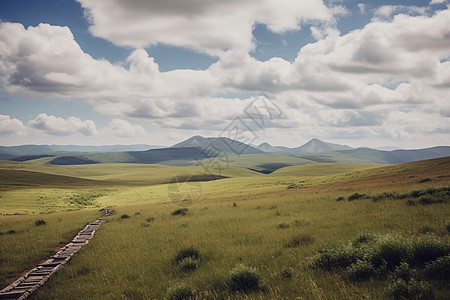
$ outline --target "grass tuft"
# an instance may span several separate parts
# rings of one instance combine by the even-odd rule
[[[261,277],[258,272],[256,268],[247,266],[243,264],[238,265],[230,271],[230,288],[234,291],[244,291],[259,290],[261,287]]]

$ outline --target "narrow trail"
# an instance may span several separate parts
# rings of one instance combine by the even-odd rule
[[[54,273],[63,265],[67,263],[77,251],[89,242],[89,240],[93,238],[95,232],[106,219],[113,212],[109,209],[105,209],[105,217],[102,217],[84,227],[72,240],[72,241],[62,248],[55,254],[47,260],[24,274],[24,275],[8,286],[0,291],[0,299],[5,300],[23,300],[28,298],[40,288],[50,277]]]

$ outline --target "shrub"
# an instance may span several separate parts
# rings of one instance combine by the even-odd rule
[[[297,235],[292,238],[291,239],[285,246],[288,248],[293,248],[305,245],[309,245],[313,243],[314,241],[314,239],[310,236],[306,234],[301,234],[303,235]]]
[[[277,228],[282,229],[286,229],[290,227],[290,225],[286,223],[279,223],[277,226]]]
[[[346,268],[346,272],[348,277],[353,280],[356,281],[360,281],[369,279],[371,277],[376,274],[375,268],[371,262],[364,261],[358,259],[357,261]]]
[[[230,286],[232,290],[236,291],[240,291],[257,290],[261,288],[261,278],[256,268],[245,266],[247,265],[240,264],[231,270],[230,275]]]
[[[156,219],[154,217],[150,217],[145,220],[150,223],[154,221]]]
[[[447,280],[450,279],[450,255],[446,255],[426,264],[424,271],[425,275],[430,278],[437,279],[443,279]]]
[[[423,266],[425,263],[436,260],[438,258],[450,254],[450,246],[444,244],[439,241],[433,239],[427,238],[427,239],[423,238],[416,241],[412,244],[411,259],[410,258],[411,264],[416,265]]]
[[[380,267],[385,265],[388,270],[392,270],[402,262],[407,260],[409,252],[408,245],[402,241],[394,239],[390,237],[385,238],[380,240],[375,244],[369,259],[375,267]]]
[[[188,208],[179,208],[175,210],[171,213],[172,215],[173,216],[180,215],[185,216],[187,214]]]
[[[319,251],[319,255],[314,259],[313,266],[324,269],[330,269],[339,267],[342,268],[346,268],[356,262],[359,257],[357,252],[353,249],[348,247],[344,247],[340,248],[326,248]]]
[[[422,178],[424,179],[420,179],[419,182],[420,183],[432,182],[431,181],[433,180],[430,178]]]
[[[178,251],[174,259],[176,263],[177,263],[187,258],[198,260],[200,259],[199,251],[193,247],[187,247],[189,248],[184,248]]]
[[[233,204],[233,207],[237,207],[237,205],[235,201]]]
[[[135,215],[140,215],[142,213],[140,212],[135,212]]]
[[[446,225],[446,229],[449,234],[450,232],[450,223],[447,223]]]
[[[5,233],[8,234],[16,234],[16,230],[10,229],[12,230],[9,230]]]
[[[35,221],[35,226],[37,226],[46,225],[46,221],[42,219],[38,220]]]
[[[178,265],[182,271],[192,271],[198,269],[199,265],[199,260],[191,257],[187,257],[178,262]]]
[[[176,284],[168,289],[167,294],[167,299],[170,300],[179,300],[194,299],[195,293],[196,293],[194,289],[189,285],[183,284]]]
[[[342,201],[346,199],[342,196],[340,196],[336,198],[336,201]]]
[[[129,218],[130,218],[130,216],[126,214],[122,214],[120,218],[124,219]]]
[[[415,201],[410,199],[411,200],[407,200],[406,203],[408,206],[415,206],[416,205]]]
[[[398,279],[392,283],[388,288],[388,293],[393,297],[397,299],[418,299],[416,300],[434,299],[430,284],[426,282],[420,281],[413,279],[408,282],[402,279]]]
[[[350,201],[357,200],[363,198],[367,197],[366,196],[366,194],[360,194],[356,192],[356,193],[353,194],[348,197],[349,202]]]

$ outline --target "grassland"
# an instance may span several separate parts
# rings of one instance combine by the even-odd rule
[[[359,299],[364,298],[383,299],[387,297],[387,281],[379,278],[362,281],[353,281],[337,270],[330,272],[310,267],[321,248],[345,245],[362,233],[416,239],[430,237],[448,244],[450,237],[447,227],[450,221],[449,201],[427,205],[407,205],[409,198],[370,200],[384,193],[403,194],[418,190],[450,186],[450,158],[439,159],[400,165],[312,164],[282,168],[272,174],[266,175],[236,167],[220,171],[228,178],[200,183],[201,195],[199,201],[189,207],[186,215],[171,215],[177,207],[167,196],[173,176],[187,179],[186,175],[203,174],[203,167],[173,167],[154,165],[116,164],[72,166],[43,166],[42,161],[23,163],[1,163],[0,174],[16,174],[3,177],[0,194],[0,233],[1,248],[14,250],[0,250],[0,272],[3,285],[37,261],[43,258],[62,242],[66,242],[88,221],[99,215],[98,207],[113,206],[117,213],[99,229],[94,239],[85,247],[35,295],[36,299],[71,299],[75,298],[96,299],[161,299],[166,297],[169,289],[179,284],[190,285],[200,298],[209,299],[235,298],[266,299]],[[260,275],[262,283],[260,288],[252,291],[233,291],[229,271],[240,264],[255,268]],[[177,251],[191,246],[200,251],[196,269],[187,272],[174,262]],[[435,280],[430,282],[436,299],[448,299],[450,292],[445,281]],[[357,192],[369,196],[353,201],[346,200]],[[45,219],[47,224],[43,226],[35,226],[36,219]],[[35,173],[40,174],[41,182],[36,181]],[[81,203],[70,203],[71,197]],[[41,235],[45,241],[32,237]],[[26,251],[27,246],[37,251]],[[11,230],[15,230],[15,234],[6,234]],[[345,200],[336,201],[340,196]]]

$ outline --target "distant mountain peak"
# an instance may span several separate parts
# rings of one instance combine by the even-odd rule
[[[352,149],[352,148],[346,145],[342,145],[331,143],[325,142],[319,139],[315,138],[314,138],[309,141],[303,145],[297,148],[294,149],[296,149],[295,153],[315,153],[326,152],[344,150],[348,150]]]
[[[197,135],[172,146],[171,148],[205,148],[211,146],[212,149],[216,151],[217,150],[232,154],[256,154],[263,153],[263,151],[254,147],[241,142],[224,137],[207,138]]]

